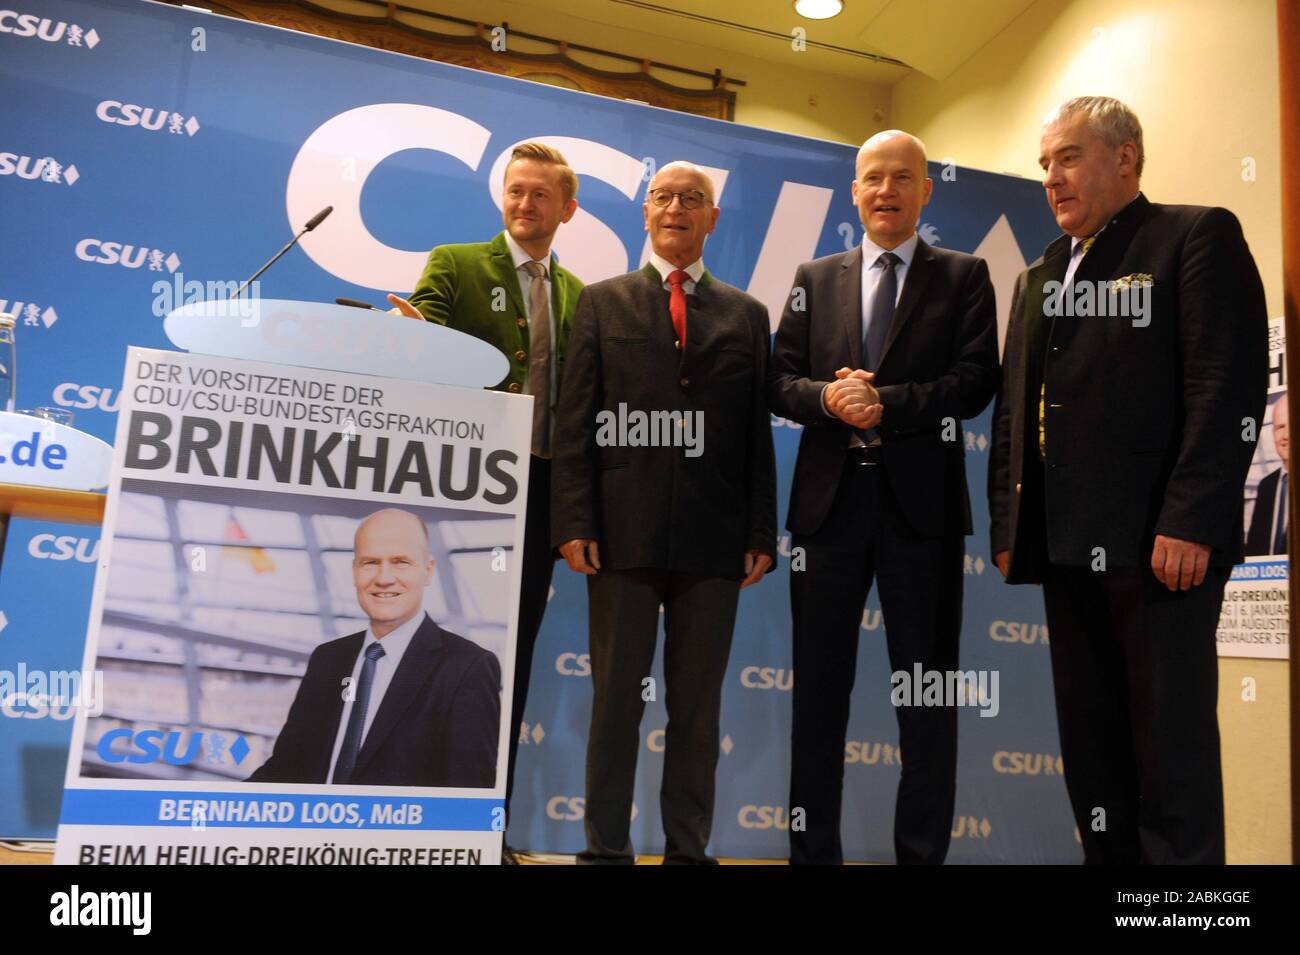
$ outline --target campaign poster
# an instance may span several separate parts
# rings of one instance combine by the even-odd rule
[[[1289,570],[1287,541],[1289,528],[1289,429],[1285,367],[1285,329],[1281,316],[1269,320],[1269,395],[1244,493],[1245,562],[1233,568],[1225,594],[1216,637],[1219,656],[1285,659],[1289,657]]]
[[[58,831],[55,862],[76,864],[496,864],[500,859],[509,721],[516,615],[527,487],[531,399],[480,390],[191,354],[130,348],[83,667],[102,677],[101,705],[76,714]]]

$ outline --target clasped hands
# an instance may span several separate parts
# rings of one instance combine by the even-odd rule
[[[883,410],[878,391],[872,383],[875,374],[861,369],[854,370],[843,366],[835,372],[836,380],[828,384],[823,393],[823,401],[828,412],[854,429],[861,430],[876,427],[881,421]]]

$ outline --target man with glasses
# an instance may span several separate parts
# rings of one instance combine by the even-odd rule
[[[763,389],[770,328],[765,307],[754,298],[708,274],[700,256],[720,216],[709,177],[690,163],[674,162],[658,170],[643,208],[653,252],[644,269],[586,287],[578,299],[556,427],[552,515],[553,539],[572,569],[588,576],[590,654],[594,695],[586,774],[585,864],[630,864],[635,860],[629,832],[641,713],[658,691],[650,677],[662,604],[665,629],[665,701],[668,713],[661,801],[666,863],[707,864],[713,809],[721,695],[740,589],[758,581],[775,563],[775,458]],[[641,415],[652,423],[649,429],[623,426]]]

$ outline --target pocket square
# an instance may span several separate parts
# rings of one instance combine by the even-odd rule
[[[1154,277],[1147,273],[1134,273],[1110,281],[1109,286],[1111,292],[1127,291],[1136,287],[1154,287]]]

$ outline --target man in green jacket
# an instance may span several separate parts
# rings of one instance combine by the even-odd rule
[[[527,510],[517,636],[506,795],[507,820],[514,777],[519,731],[528,689],[534,647],[546,607],[555,556],[550,541],[551,438],[566,345],[582,282],[553,259],[550,246],[561,224],[570,221],[576,210],[577,176],[558,150],[541,143],[527,142],[515,147],[504,172],[503,215],[505,229],[489,242],[436,246],[409,301],[390,294],[389,300],[401,314],[442,324],[482,339],[500,349],[510,361],[509,373],[493,390],[535,396]],[[502,861],[515,862],[508,846]]]

